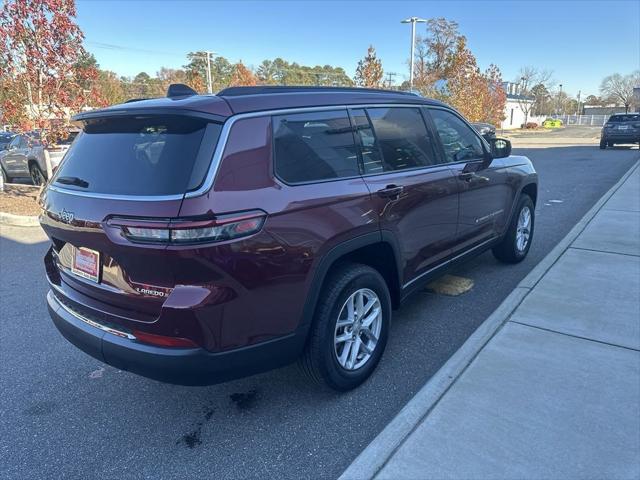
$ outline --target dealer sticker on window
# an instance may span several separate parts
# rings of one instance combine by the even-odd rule
[[[82,247],[78,248],[74,248],[74,252],[72,266],[72,272],[79,276],[98,283],[99,281],[99,267],[100,265],[99,252]]]

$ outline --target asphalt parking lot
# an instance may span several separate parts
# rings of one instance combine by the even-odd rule
[[[233,477],[336,478],[415,393],[589,209],[640,157],[637,147],[599,150],[597,145],[513,150],[531,157],[541,178],[535,236],[528,260],[516,266],[501,265],[488,252],[452,273],[475,281],[473,289],[459,298],[420,292],[395,313],[387,350],[376,373],[360,388],[342,395],[309,384],[295,366],[212,387],[180,387],[162,384],[105,366],[73,347],[58,334],[47,313],[45,304],[46,284],[41,260],[48,246],[40,229],[0,227],[0,288],[3,308],[0,318],[0,383],[2,402],[0,449],[0,478],[148,478],[191,477],[228,478]]]

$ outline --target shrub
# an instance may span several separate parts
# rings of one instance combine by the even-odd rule
[[[524,126],[525,129],[534,129],[538,128],[539,125],[535,122],[527,122]]]

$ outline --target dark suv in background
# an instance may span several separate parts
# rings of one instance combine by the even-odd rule
[[[640,114],[636,113],[629,113],[627,114],[616,114],[611,116],[603,127],[601,134],[600,145],[600,149],[606,149],[606,147],[612,147],[617,144],[636,144],[640,145]]]
[[[69,341],[101,361],[154,379],[181,384],[210,384],[276,367],[297,360],[312,378],[341,391],[355,387],[371,374],[385,349],[393,307],[445,270],[490,248],[504,262],[520,262],[528,253],[533,233],[538,178],[528,158],[510,155],[510,142],[496,138],[489,144],[454,110],[439,102],[397,92],[361,89],[246,87],[225,89],[214,96],[199,96],[184,86],[171,86],[168,98],[138,101],[77,115],[84,127],[41,197],[41,224],[53,243],[44,260],[50,287],[46,302],[56,326]]]

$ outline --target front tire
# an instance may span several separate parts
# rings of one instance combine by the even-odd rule
[[[535,219],[535,210],[533,202],[529,196],[525,194],[521,194],[517,207],[506,233],[501,242],[492,249],[494,256],[499,260],[505,263],[520,263],[527,255],[533,238]]]
[[[46,178],[45,176],[37,164],[32,163],[29,167],[30,176],[34,185],[39,186],[46,184]]]
[[[389,291],[385,281],[378,271],[366,265],[350,263],[338,267],[326,280],[319,299],[306,348],[300,360],[301,369],[315,382],[323,383],[335,390],[345,391],[355,388],[366,380],[375,369],[385,349],[391,317],[391,303]]]

